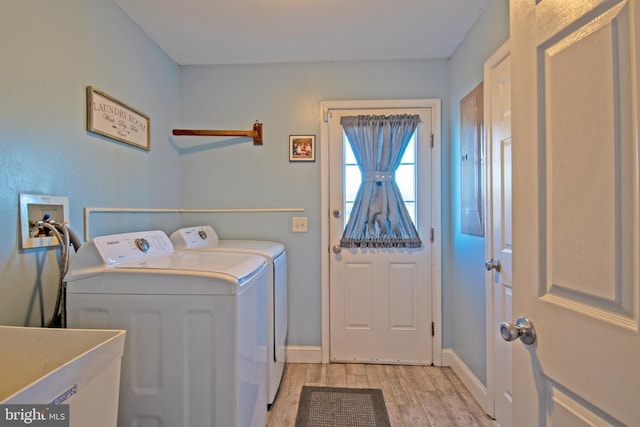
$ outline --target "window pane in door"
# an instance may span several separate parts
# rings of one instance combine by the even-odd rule
[[[415,225],[417,226],[416,219],[417,215],[416,210],[416,162],[415,164],[417,141],[415,132],[407,147],[402,159],[401,164],[398,168],[395,175],[395,179],[404,201],[410,216]],[[356,195],[361,183],[361,173],[347,137],[343,133],[344,159],[344,217],[343,228],[347,224],[353,205]]]
[[[416,135],[415,132],[409,143],[404,154],[402,159],[402,163],[406,163],[415,164],[416,142]]]
[[[348,202],[346,203],[345,204],[345,215],[344,215],[346,219],[345,220],[345,226],[352,211],[354,204],[353,202]]]
[[[395,174],[396,183],[398,186],[402,196],[405,203],[409,202],[413,202],[415,197],[415,164],[401,164],[398,168]]]
[[[361,182],[361,174],[360,170],[358,166],[354,164],[350,165],[345,165],[345,191],[344,196],[346,201],[352,202],[355,198],[359,187]]]

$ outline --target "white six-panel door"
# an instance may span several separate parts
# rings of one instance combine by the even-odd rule
[[[431,155],[432,108],[406,109],[332,109],[329,114],[330,212],[344,210],[344,193],[343,166],[344,140],[339,118],[344,115],[371,114],[419,114],[422,121],[417,132],[418,153],[417,206],[417,227],[424,246],[416,249],[344,248],[329,251],[330,361],[347,361],[430,364],[432,360],[432,244],[430,240],[432,221]],[[344,215],[330,214],[329,219],[329,232],[330,250],[338,246],[344,227]]]
[[[513,342],[513,421],[519,426],[639,425],[640,419],[640,211],[639,172],[640,0],[514,0],[510,1],[513,91],[513,207],[514,211],[513,316],[528,316],[537,331],[537,341],[528,347],[518,340]]]

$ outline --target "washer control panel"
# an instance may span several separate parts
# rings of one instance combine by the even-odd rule
[[[96,237],[93,242],[106,265],[115,265],[135,261],[143,258],[174,253],[174,248],[169,238],[163,231],[157,230],[151,231],[127,233]]]

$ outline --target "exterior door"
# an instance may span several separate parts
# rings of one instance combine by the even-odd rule
[[[509,45],[507,41],[485,64],[485,105],[487,158],[487,240],[487,260],[488,330],[488,340],[487,344],[492,382],[489,392],[493,400],[494,417],[502,427],[510,427],[512,423],[512,362],[511,345],[500,338],[499,325],[501,321],[512,317],[512,258],[513,252],[512,229],[512,162],[511,113],[511,73]]]
[[[368,109],[330,110],[329,115],[329,198],[330,202],[329,239],[331,249],[329,261],[330,361],[344,361],[431,364],[432,360],[431,246],[430,231],[432,226],[431,209],[431,134],[432,108],[416,109]],[[420,114],[422,122],[416,131],[415,156],[407,150],[415,165],[416,176],[404,185],[415,186],[414,201],[402,196],[415,213],[416,223],[423,245],[417,249],[340,248],[339,244],[349,212],[349,201],[353,199],[353,189],[348,180],[350,174],[360,175],[353,159],[345,158],[345,137],[339,120],[342,116],[360,114]],[[396,174],[396,182],[400,182],[401,174],[400,169]]]
[[[528,316],[538,335],[532,346],[513,341],[513,421],[518,426],[640,425],[640,265],[639,176],[640,0],[589,0],[570,2],[566,0],[513,0],[510,5],[511,23],[513,94],[513,226],[515,255],[513,261],[513,316]]]

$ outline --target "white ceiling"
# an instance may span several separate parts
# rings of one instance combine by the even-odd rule
[[[162,49],[180,65],[195,64],[234,64],[323,61],[446,58],[451,55],[490,0],[114,0]]]

